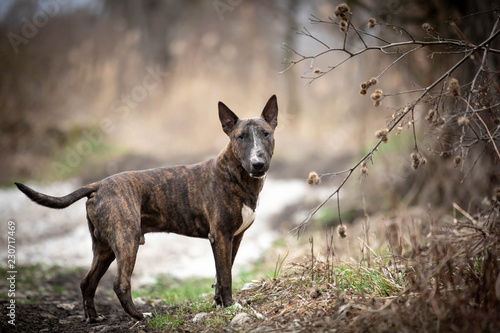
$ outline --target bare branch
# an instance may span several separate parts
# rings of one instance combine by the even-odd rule
[[[500,35],[499,18],[494,25],[489,36],[482,42],[476,45],[472,44],[464,38],[460,40],[446,38],[432,29],[431,40],[417,40],[405,29],[398,27],[410,40],[392,42],[356,28],[349,19],[348,27],[344,33],[344,38],[341,47],[330,47],[322,43],[328,49],[312,55],[303,55],[294,50],[290,50],[299,58],[292,62],[289,68],[306,60],[313,62],[317,58],[325,56],[332,52],[338,52],[346,54],[346,58],[324,71],[315,72],[316,76],[302,76],[310,80],[309,84],[356,57],[368,51],[377,51],[387,55],[399,55],[392,63],[380,72],[377,78],[385,74],[396,64],[415,51],[425,48],[447,47],[446,51],[440,51],[432,50],[431,56],[438,54],[462,54],[463,56],[429,85],[427,87],[412,90],[383,94],[383,98],[405,94],[420,93],[417,97],[405,107],[396,112],[387,127],[387,133],[391,133],[407,116],[411,117],[409,123],[412,127],[416,153],[418,149],[414,112],[417,105],[424,102],[430,102],[439,105],[444,97],[451,96],[451,92],[445,90],[446,84],[454,80],[450,76],[477,52],[483,52],[480,67],[470,85],[468,96],[467,100],[460,96],[459,90],[456,94],[468,105],[465,111],[456,115],[475,115],[477,119],[482,125],[474,124],[479,133],[469,124],[469,128],[476,137],[466,136],[465,126],[462,126],[462,134],[454,136],[460,139],[459,144],[451,143],[453,151],[457,149],[467,149],[481,141],[491,142],[495,148],[496,153],[500,159],[500,154],[494,140],[500,139],[500,127],[497,126],[496,130],[492,134],[483,120],[479,115],[480,111],[490,110],[500,106],[500,102],[490,107],[475,110],[471,105],[471,99],[476,89],[478,79],[481,73],[491,74],[486,67],[487,54],[500,52],[490,48],[491,42]],[[338,187],[308,214],[306,218],[292,231],[298,236],[304,230],[312,218],[333,196],[337,195],[337,204],[340,224],[342,224],[340,212],[340,191],[358,167],[367,160],[371,160],[381,143],[387,141],[386,137],[380,140],[373,146],[371,150],[350,168],[346,170],[320,175],[320,177],[326,176],[335,177],[339,175],[345,175]],[[351,50],[348,44],[348,33],[351,29],[364,46],[360,50]],[[324,21],[312,15],[311,23],[318,24],[328,24],[339,25],[334,20]],[[301,33],[305,36],[321,43],[309,30],[305,29]],[[432,96],[431,92],[442,83],[440,91],[436,96]],[[376,43],[369,43],[368,37],[374,39]],[[392,25],[381,24],[387,27],[396,27]],[[483,135],[483,129],[487,133]]]

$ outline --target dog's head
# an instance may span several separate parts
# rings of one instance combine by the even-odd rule
[[[274,94],[266,104],[260,118],[240,119],[225,105],[219,101],[219,116],[224,132],[229,136],[231,149],[234,155],[251,177],[258,178],[263,178],[267,173],[274,150],[274,131],[277,125],[277,120],[278,110],[277,99]]]

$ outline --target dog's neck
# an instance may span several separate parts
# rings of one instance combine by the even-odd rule
[[[243,193],[249,194],[249,203],[254,210],[260,192],[264,184],[265,177],[259,178],[252,177],[243,167],[231,148],[231,144],[230,141],[217,157],[215,162],[216,166],[217,174],[222,177],[227,179],[229,182],[244,188]]]

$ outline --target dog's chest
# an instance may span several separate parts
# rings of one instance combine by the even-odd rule
[[[251,226],[255,219],[255,211],[246,205],[243,205],[241,212],[242,218],[242,223],[240,227],[235,231],[234,236],[238,235],[246,230]]]

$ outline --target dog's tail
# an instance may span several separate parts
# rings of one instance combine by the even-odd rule
[[[15,183],[19,190],[29,197],[33,201],[41,205],[52,208],[60,209],[65,208],[82,198],[90,196],[90,194],[96,191],[99,187],[99,183],[93,183],[89,185],[84,186],[69,194],[65,196],[61,197],[55,197],[43,194],[34,190],[23,184],[19,183]]]

